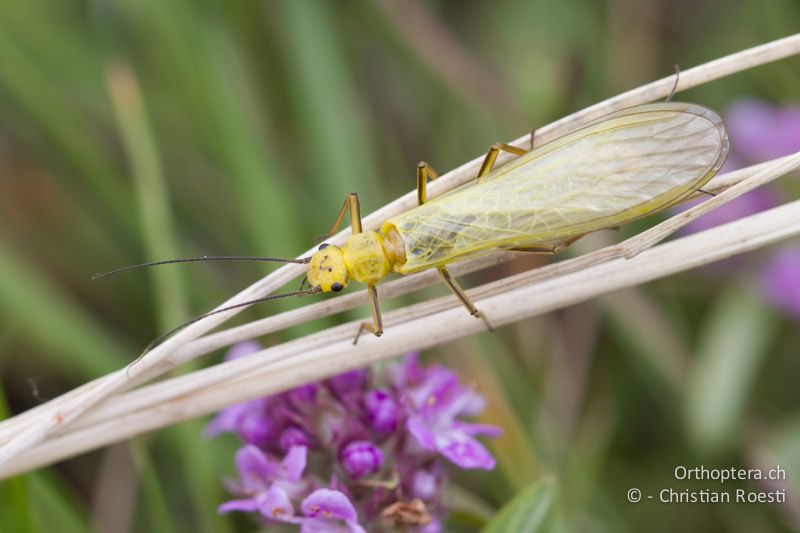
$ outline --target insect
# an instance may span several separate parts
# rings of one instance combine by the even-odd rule
[[[714,111],[694,104],[667,102],[626,108],[587,124],[543,146],[529,150],[502,143],[491,145],[474,181],[428,202],[426,186],[438,174],[423,161],[417,166],[417,192],[418,206],[385,221],[378,231],[363,231],[358,194],[349,193],[329,234],[336,234],[349,211],[352,234],[342,246],[323,244],[309,258],[293,259],[238,257],[206,257],[135,265],[107,273],[172,262],[237,259],[305,263],[310,289],[275,295],[231,307],[238,307],[284,296],[339,292],[353,281],[367,284],[371,304],[372,322],[362,322],[353,342],[366,330],[379,337],[384,332],[376,284],[391,272],[404,275],[434,268],[470,314],[489,323],[447,269],[448,264],[497,250],[555,254],[589,232],[619,226],[679,203],[700,188],[718,172],[728,155],[729,143],[722,120]],[[516,157],[501,166],[494,165],[501,151]],[[191,323],[230,307],[197,317]]]

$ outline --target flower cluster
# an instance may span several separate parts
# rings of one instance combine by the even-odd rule
[[[229,490],[240,498],[221,504],[219,512],[240,511],[258,513],[267,520],[300,525],[302,532],[371,531],[385,527],[426,532],[438,532],[445,508],[441,492],[447,481],[447,462],[464,469],[492,469],[496,461],[475,436],[499,436],[499,427],[465,422],[460,417],[476,415],[484,408],[484,399],[471,388],[463,386],[453,371],[438,365],[422,366],[414,353],[379,374],[357,369],[315,384],[306,385],[281,394],[235,405],[221,412],[207,427],[208,436],[233,431],[245,442],[235,457],[240,480],[229,484]],[[260,349],[257,343],[239,343],[227,354],[229,359],[243,356]]]

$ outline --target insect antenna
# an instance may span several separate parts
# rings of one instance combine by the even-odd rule
[[[283,298],[287,297],[313,295],[321,292],[320,287],[313,287],[303,290],[292,291],[275,295],[271,295],[224,307],[198,316],[188,321],[160,336],[146,346],[141,355],[131,364],[135,364],[141,357],[154,348],[179,331],[201,320],[213,315],[227,311]]]
[[[157,261],[132,265],[93,275],[91,279],[95,281],[124,272],[168,264],[179,263],[209,261],[249,261],[306,264],[310,261],[311,257],[297,259],[287,258],[264,257],[248,256],[200,256],[202,257],[187,258]]]

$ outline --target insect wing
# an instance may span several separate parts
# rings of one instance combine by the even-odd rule
[[[450,262],[462,256],[495,249],[559,242],[569,237],[604,228],[618,226],[669,206],[700,188],[719,170],[728,154],[729,144],[721,119],[716,113],[700,106],[681,103],[662,103],[635,107],[616,112],[503,165],[472,186],[425,204],[391,220],[406,242],[407,262],[402,271],[409,272]]]

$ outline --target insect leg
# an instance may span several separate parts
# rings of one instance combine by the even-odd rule
[[[432,180],[438,178],[438,174],[426,161],[420,161],[417,166],[417,187],[418,205],[424,204],[427,200],[427,192],[426,188],[428,180]]]
[[[483,314],[478,310],[467,295],[459,285],[455,279],[445,267],[438,267],[437,269],[445,283],[467,309],[471,315],[482,320],[486,325],[488,330],[493,331],[494,329]]]
[[[360,208],[360,201],[357,192],[353,192],[348,194],[332,228],[328,233],[326,237],[330,237],[337,233],[341,225],[348,210],[350,211],[352,234],[362,233],[362,228]]]
[[[298,290],[304,290],[307,284],[308,284],[308,280],[307,276],[308,275],[304,276],[302,280]]]
[[[660,210],[665,210],[670,209],[685,202],[686,200],[694,191],[690,191],[690,192],[684,195],[675,198],[667,204],[663,206]],[[712,198],[717,196],[717,194],[709,191],[704,190],[703,188],[700,188],[695,191],[704,194]]]
[[[551,244],[546,244],[527,246],[516,247],[507,249],[510,251],[531,253],[554,254],[558,253],[575,242],[587,234],[581,234],[566,239],[560,242]]]
[[[527,150],[503,143],[495,143],[489,149],[480,168],[477,178],[481,178],[492,170],[500,151],[504,151],[519,156],[523,155],[529,151]],[[426,188],[428,180],[432,180],[438,178],[438,174],[426,161],[420,161],[417,166],[417,187],[418,205],[424,204],[427,200],[427,192]],[[534,133],[532,131],[531,136],[531,145],[533,148],[533,137]]]
[[[507,250],[515,252],[535,253],[548,254],[552,255],[557,253],[563,249],[563,246],[556,244],[551,244],[549,245],[542,245],[519,247],[510,248]]]
[[[371,304],[371,308],[373,317],[373,321],[371,324],[368,322],[362,322],[356,335],[353,341],[353,345],[356,345],[363,330],[371,331],[375,336],[380,337],[383,332],[383,325],[378,296],[377,288],[375,284],[369,284],[368,288]]]
[[[528,151],[524,149],[503,143],[495,143],[490,147],[478,172],[477,177],[480,178],[489,173],[493,168],[500,151],[504,151],[519,156],[526,154]]]

